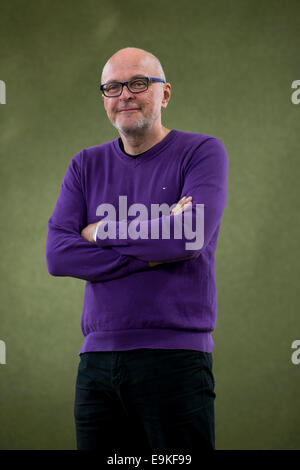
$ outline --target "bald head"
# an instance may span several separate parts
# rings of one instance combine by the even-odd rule
[[[140,69],[139,73],[158,78],[166,79],[162,66],[158,58],[151,53],[142,49],[133,47],[127,47],[119,50],[109,58],[103,68],[101,78],[101,83],[105,83],[109,80],[120,80],[118,74],[122,75],[129,69],[133,68]]]

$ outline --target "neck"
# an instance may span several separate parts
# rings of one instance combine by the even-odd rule
[[[146,129],[146,132],[139,134],[123,134],[119,131],[120,136],[124,147],[125,152],[132,155],[136,155],[145,152],[158,143],[171,131],[163,126],[161,126],[158,130],[152,129]]]

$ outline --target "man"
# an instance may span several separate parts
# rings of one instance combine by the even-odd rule
[[[72,276],[86,281],[81,327],[85,340],[80,352],[74,411],[78,450],[97,450],[108,456],[114,451],[125,455],[156,452],[190,453],[215,448],[214,417],[214,379],[212,369],[212,350],[214,346],[211,334],[215,327],[217,310],[214,255],[227,196],[227,155],[223,143],[214,136],[168,129],[161,124],[161,109],[166,107],[171,97],[171,85],[167,82],[160,62],[154,55],[141,49],[129,47],[117,51],[104,66],[101,79],[102,97],[107,116],[121,137],[109,142],[81,150],[71,161],[61,187],[61,191],[53,213],[48,222],[46,257],[49,274],[56,276]],[[158,204],[163,206],[163,213],[155,213]]]

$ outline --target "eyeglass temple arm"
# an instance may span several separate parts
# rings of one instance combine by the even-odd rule
[[[149,81],[156,82],[161,82],[166,83],[165,80],[158,78],[153,78],[149,77]]]

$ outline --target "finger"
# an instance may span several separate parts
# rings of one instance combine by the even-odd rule
[[[175,207],[179,207],[186,201],[183,200],[179,200],[181,201],[178,201]]]
[[[189,203],[185,204],[183,208],[183,210],[185,210],[189,208],[192,204],[190,201]]]
[[[187,204],[191,204],[192,202],[192,200],[188,200],[190,201],[186,201],[181,205],[184,206]]]
[[[191,200],[192,200],[192,197],[191,196],[187,197],[186,196],[180,200],[179,203],[181,205],[182,205]]]

